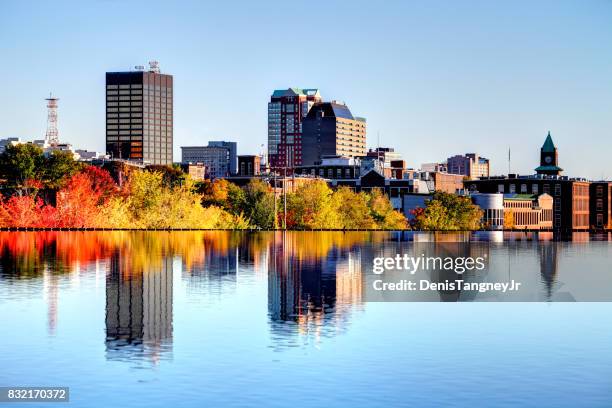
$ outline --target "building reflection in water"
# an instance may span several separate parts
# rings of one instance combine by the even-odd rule
[[[166,256],[147,269],[138,271],[129,269],[129,263],[126,259],[122,259],[121,252],[117,251],[111,258],[110,267],[106,280],[106,343],[107,359],[118,359],[147,358],[155,363],[161,358],[167,357],[172,348],[173,294],[173,275],[172,258]]]
[[[546,300],[551,300],[555,289],[555,283],[557,279],[558,263],[558,257],[557,250],[558,242],[548,242],[546,243],[542,243],[537,246],[540,269],[540,273],[541,279],[545,286],[546,296]]]
[[[361,309],[363,298],[363,282],[360,251],[357,247],[347,248],[342,241],[342,236],[338,235],[339,240],[329,245],[323,242],[313,247],[303,241],[309,239],[308,233],[300,234],[277,233],[270,247],[268,278],[268,310],[273,334],[277,340],[293,342],[295,336],[300,336],[305,341],[313,340],[317,342],[322,337],[335,334],[346,329],[352,313]]]

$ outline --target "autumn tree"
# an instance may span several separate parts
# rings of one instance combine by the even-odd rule
[[[503,217],[503,228],[506,229],[511,230],[515,228],[514,216],[514,212],[511,210],[504,210]]]
[[[128,185],[129,194],[127,207],[131,220],[131,225],[137,228],[162,228],[166,229],[181,228],[245,228],[249,226],[248,220],[241,216],[229,213],[223,209],[213,205],[203,207],[201,203],[202,197],[195,191],[195,187],[192,181],[188,178],[181,186],[169,187],[163,182],[163,174],[159,172],[138,171],[131,174]]]
[[[53,211],[53,207],[45,206],[41,199],[33,197],[29,195],[21,196],[16,195],[11,197],[7,200],[2,202],[0,208],[0,226],[6,228],[6,227],[19,228],[41,228],[54,226],[46,220],[54,219]]]
[[[314,180],[314,181],[306,183],[298,188],[293,193],[287,194],[287,227],[297,229],[338,229],[342,227],[338,212],[338,201],[334,199],[333,192],[324,180]]]
[[[107,172],[93,168],[88,168],[86,171],[78,173],[71,177],[57,193],[56,198],[55,214],[56,218],[55,226],[69,228],[92,228],[104,226],[105,220],[99,217],[100,209],[111,196],[112,192],[110,183],[114,184]]]
[[[405,229],[407,226],[407,221],[403,214],[394,209],[388,197],[382,193],[381,189],[375,189],[368,195],[368,208],[369,206],[371,216],[375,222],[378,229],[384,229],[388,230],[395,229]]]
[[[337,202],[338,214],[341,224],[341,228],[350,230],[357,229],[373,229],[378,227],[370,212],[369,203],[369,196],[365,193],[356,193],[348,187],[343,186],[334,191],[334,198]]]
[[[417,216],[415,225],[417,229],[426,230],[439,230],[443,231],[456,230],[474,230],[479,229],[481,225],[482,211],[478,206],[474,205],[468,197],[460,196],[453,194],[441,192],[436,192],[431,200],[427,201],[425,209]]]

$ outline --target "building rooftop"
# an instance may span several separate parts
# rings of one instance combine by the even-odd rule
[[[533,200],[538,196],[531,194],[523,194],[512,193],[508,194],[504,194],[504,199],[509,200]]]
[[[273,91],[272,97],[295,96],[319,96],[319,89],[307,89],[297,88],[293,88],[283,89]]]
[[[334,102],[322,102],[314,105],[310,110],[307,116],[309,118],[314,118],[319,112],[323,112],[323,117],[332,117],[348,119],[353,120],[355,119],[350,110],[346,105],[340,103]]]
[[[559,172],[563,171],[563,169],[557,166],[551,165],[544,165],[542,166],[537,166],[539,167],[535,168],[535,171],[559,171]]]

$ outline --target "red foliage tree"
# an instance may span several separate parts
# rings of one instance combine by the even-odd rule
[[[91,184],[91,188],[101,201],[100,204],[112,196],[118,193],[119,189],[113,178],[107,170],[94,166],[88,166],[81,172],[89,178]]]
[[[412,217],[409,222],[411,228],[416,230],[418,226],[421,221],[425,216],[425,209],[420,207],[413,208],[415,209],[410,210]]]
[[[0,212],[0,223],[3,227],[36,228],[45,227],[42,222],[41,217],[42,210],[44,206],[41,199],[27,195],[25,196],[13,196],[1,203]]]
[[[56,196],[56,226],[66,228],[87,228],[96,227],[96,216],[99,212],[97,206],[101,199],[102,190],[94,186],[91,178],[85,173],[78,173],[69,179],[65,186],[59,190]]]

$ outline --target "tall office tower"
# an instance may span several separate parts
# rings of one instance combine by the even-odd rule
[[[290,88],[286,90],[274,90],[268,105],[268,162],[273,170],[287,167],[291,168],[302,164],[302,121],[306,116],[311,107],[322,100],[318,89],[308,89]]]
[[[303,164],[307,165],[318,164],[324,156],[337,156],[354,157],[366,155],[366,122],[365,118],[354,117],[346,105],[338,102],[331,102],[317,103],[312,108],[303,122],[302,149],[303,153]]]
[[[144,67],[138,66],[135,71],[127,72],[106,72],[106,152],[113,158],[140,162],[144,164],[171,165],[173,161],[173,79],[171,75],[161,74],[157,62],[151,61],[149,71],[144,71]]]

